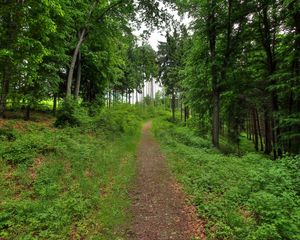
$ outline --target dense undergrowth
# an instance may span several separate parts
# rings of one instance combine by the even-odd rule
[[[242,156],[235,154],[224,154],[213,148],[209,140],[200,137],[190,129],[169,122],[165,119],[159,117],[154,123],[154,133],[161,143],[168,156],[169,164],[191,198],[192,203],[196,205],[200,216],[206,220],[206,230],[208,239],[253,240],[273,240],[288,239],[293,240],[300,239],[300,165],[300,157],[286,157],[277,161],[273,161],[262,155],[254,152],[248,152]]]
[[[139,131],[142,120],[151,117],[155,110],[145,111],[141,108],[122,104],[109,109],[103,109],[101,113],[93,117],[83,114],[75,115],[78,120],[77,127],[54,128],[55,119],[44,121],[27,122],[15,119],[0,121],[0,239],[12,239],[17,240],[38,239],[123,239],[118,228],[126,223],[126,209],[129,203],[128,188],[135,174],[135,150],[139,135]]]

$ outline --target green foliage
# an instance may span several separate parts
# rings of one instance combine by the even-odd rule
[[[163,148],[167,153],[171,168],[192,198],[192,203],[196,205],[200,216],[206,220],[206,231],[209,239],[294,239],[299,239],[300,234],[299,213],[300,201],[299,197],[300,165],[300,157],[286,157],[275,162],[259,154],[253,153],[248,153],[241,157],[233,155],[224,155],[210,146],[209,140],[204,139],[196,135],[190,129],[169,123],[161,118],[154,121],[154,133],[159,138]]]
[[[10,143],[4,145],[4,148],[1,148],[2,159],[12,164],[21,164],[19,163],[31,164],[34,158],[36,158],[40,154],[46,154],[52,152],[54,152],[56,148],[52,146],[49,142],[50,139],[34,134],[28,134],[25,136],[19,133],[15,138],[16,140]]]
[[[98,129],[98,127],[103,128],[110,132],[112,135],[117,134],[130,133],[136,131],[142,118],[141,119],[142,115],[140,115],[137,113],[143,114],[135,108],[129,105],[120,104],[120,105],[115,106],[112,111],[109,109],[105,109],[101,112],[99,116],[96,117],[95,121],[95,125]]]
[[[1,140],[4,141],[4,140],[11,141],[15,141],[16,139],[16,135],[13,129],[7,128],[0,128],[0,142]]]
[[[57,127],[72,126],[80,126],[82,123],[83,119],[86,114],[84,111],[84,108],[80,107],[80,105],[77,101],[70,98],[64,101],[59,112],[57,116],[57,119],[54,125]]]
[[[124,105],[105,111],[94,117],[89,117],[80,127],[66,127],[62,129],[47,127],[38,122],[17,122],[20,128],[14,128],[16,140],[11,142],[6,139],[1,139],[0,150],[1,155],[0,166],[0,238],[7,239],[68,239],[72,238],[99,239],[117,239],[123,237],[119,227],[126,226],[128,217],[126,211],[129,205],[128,188],[132,181],[135,174],[135,154],[139,133],[141,118],[143,111],[129,105]],[[5,123],[9,126],[14,126],[16,122],[8,119]]]

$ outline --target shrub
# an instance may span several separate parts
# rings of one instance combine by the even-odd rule
[[[16,135],[12,129],[2,128],[0,128],[0,140],[15,141],[16,139]]]
[[[12,143],[5,146],[3,150],[2,151],[2,158],[6,161],[13,164],[18,164],[23,163],[30,164],[33,160],[38,154],[46,154],[50,152],[56,151],[56,147],[52,146],[49,142],[49,139],[48,139],[42,135],[31,134],[27,134],[26,137],[21,137]]]
[[[81,107],[77,101],[70,98],[67,98],[63,103],[61,109],[57,115],[57,119],[54,125],[57,127],[62,127],[69,126],[73,127],[76,126],[80,126],[84,121],[84,120],[87,116],[86,112],[83,107]]]

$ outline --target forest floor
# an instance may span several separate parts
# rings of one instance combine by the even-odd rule
[[[147,122],[143,127],[141,139],[138,149],[137,156],[137,177],[134,189],[131,194],[133,204],[131,210],[133,217],[133,221],[132,225],[128,231],[128,238],[132,240],[164,240],[173,239],[177,240],[200,239],[205,239],[204,229],[204,225],[197,217],[195,208],[187,203],[187,199],[181,188],[172,176],[165,159],[158,144],[151,135],[150,130],[153,123]]]

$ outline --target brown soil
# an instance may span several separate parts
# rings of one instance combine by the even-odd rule
[[[206,239],[204,232],[203,222],[197,218],[196,212],[195,208],[187,204],[186,197],[183,193],[180,186],[176,182],[172,176],[168,168],[164,157],[160,150],[159,146],[150,134],[151,122],[144,124],[140,145],[139,145],[137,157],[138,161],[138,174],[135,189],[132,193],[133,204],[132,208],[133,220],[132,226],[128,232],[128,239],[131,240],[189,240],[194,237],[196,239]]]

